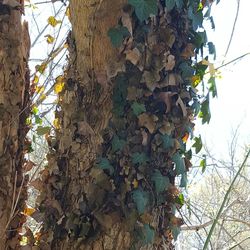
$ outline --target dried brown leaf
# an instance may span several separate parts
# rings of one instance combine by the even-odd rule
[[[132,49],[134,50],[130,50],[125,52],[126,54],[126,60],[130,61],[132,64],[137,65],[141,58],[141,52],[136,48]]]
[[[147,128],[151,134],[155,132],[156,128],[156,122],[158,119],[158,117],[154,115],[150,115],[146,113],[144,113],[138,116],[139,122],[139,126]]]
[[[175,56],[170,54],[170,55],[167,56],[167,58],[165,68],[167,70],[173,70],[173,69],[175,65]]]

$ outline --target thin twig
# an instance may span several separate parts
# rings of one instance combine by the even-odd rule
[[[225,59],[227,55],[231,45],[233,37],[235,30],[236,24],[238,19],[240,6],[240,0],[238,0],[237,5],[236,15],[234,21],[234,22],[232,30],[230,37],[230,39],[228,43],[227,47],[224,57]],[[222,63],[223,65],[224,61],[224,59]]]

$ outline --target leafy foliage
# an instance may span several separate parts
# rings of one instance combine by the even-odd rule
[[[155,190],[158,193],[163,192],[167,188],[170,183],[168,177],[162,175],[160,171],[159,170],[155,170],[153,174],[152,175],[151,179],[154,184]]]
[[[120,47],[125,37],[129,36],[130,34],[127,28],[122,26],[118,26],[114,28],[110,28],[108,32],[108,36],[110,37],[111,42],[113,46],[118,48],[119,47]]]
[[[85,210],[78,211],[78,217],[86,217],[89,212],[89,208],[99,212],[88,219],[88,226],[86,232],[96,232],[98,223],[105,228],[106,222],[115,220],[115,216],[105,211],[114,211],[127,218],[131,232],[139,225],[140,243],[147,244],[153,243],[155,238],[166,237],[165,232],[171,229],[170,242],[172,236],[176,239],[179,232],[180,221],[175,220],[173,207],[183,205],[185,199],[174,186],[176,179],[180,180],[180,187],[186,188],[188,182],[186,173],[191,165],[192,150],[187,148],[187,140],[193,137],[193,118],[197,116],[201,117],[203,123],[209,122],[211,116],[209,108],[209,94],[217,95],[215,83],[209,68],[208,57],[198,62],[197,58],[203,57],[203,50],[215,55],[213,44],[208,42],[205,30],[203,29],[204,9],[208,2],[176,0],[128,0],[128,5],[123,10],[122,15],[116,26],[109,29],[108,35],[121,60],[116,72],[106,80],[113,85],[112,102],[112,114],[107,127],[103,133],[103,147],[97,150],[100,154],[95,168],[91,169],[90,175],[93,182],[84,195]],[[163,216],[167,218],[161,226],[156,224],[152,215],[153,211],[159,211],[159,219]],[[198,154],[202,147],[201,137],[195,137],[193,147]],[[209,89],[204,81],[208,68],[211,76]],[[58,95],[65,92],[66,83],[59,88]],[[82,122],[83,118],[75,118],[74,122],[78,125]],[[103,82],[96,76],[97,83],[103,88]],[[84,137],[84,133],[78,137],[77,146]],[[69,236],[73,227],[67,231]],[[152,14],[158,17],[152,20]],[[105,210],[103,205],[105,199]]]
[[[97,164],[97,166],[101,169],[105,170],[109,170],[111,175],[112,173],[113,175],[114,169],[113,167],[107,158],[99,158]]]
[[[149,162],[149,157],[143,152],[141,153],[137,152],[133,154],[132,157],[132,163],[135,164],[142,164],[147,162],[148,160]]]
[[[209,122],[211,118],[210,108],[209,103],[209,92],[205,98],[205,100],[201,103],[200,114],[199,112],[199,117],[202,118],[202,124],[206,123],[210,123]]]
[[[157,1],[153,0],[128,0],[128,3],[132,5],[135,9],[135,12],[137,16],[141,22],[147,19],[151,15],[156,15],[158,10],[157,5]]]
[[[118,139],[120,138],[116,135],[115,134],[112,140],[112,148],[113,152],[119,151],[122,150],[126,143],[126,141],[122,139]]]
[[[198,154],[201,150],[203,145],[202,142],[201,136],[197,137],[194,138],[195,143],[191,146],[195,148],[195,153]]]
[[[142,113],[146,112],[146,109],[144,104],[141,104],[137,102],[134,102],[131,107],[132,107],[133,113],[137,116],[138,116]]]
[[[139,214],[143,214],[147,206],[148,202],[148,194],[141,190],[137,189],[132,192],[132,198],[135,203],[137,210]]]

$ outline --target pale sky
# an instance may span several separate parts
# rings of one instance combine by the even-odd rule
[[[250,115],[249,104],[250,100],[249,96],[250,92],[250,78],[248,74],[250,73],[250,55],[226,67],[221,69],[222,79],[217,79],[218,99],[211,99],[211,109],[212,117],[209,125],[199,126],[199,121],[195,133],[201,133],[203,139],[211,150],[219,157],[227,156],[228,152],[228,145],[233,131],[240,125],[239,132],[240,133],[239,142],[239,146],[249,145],[250,133]],[[215,44],[217,52],[216,66],[220,65],[224,58],[224,56],[230,37],[237,8],[237,0],[221,0],[219,4],[213,8],[212,16],[214,17],[215,27],[216,25],[215,31],[208,32],[209,38]],[[250,18],[249,9],[250,11],[250,0],[241,0],[238,19],[230,49],[225,62],[229,61],[250,51],[250,34],[249,30]]]

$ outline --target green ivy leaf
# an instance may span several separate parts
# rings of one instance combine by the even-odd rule
[[[209,90],[212,94],[213,99],[215,97],[217,97],[217,90],[215,81],[215,77],[210,77],[209,81],[208,79],[208,83],[210,86],[209,85]]]
[[[201,136],[199,134],[199,137],[195,137],[194,139],[195,143],[191,146],[195,148],[195,153],[198,154],[201,150],[203,145],[202,142]]]
[[[214,59],[213,57],[214,61],[216,58],[216,50],[215,46],[212,42],[208,42],[207,45],[208,45],[209,53],[210,54],[214,55]]]
[[[166,7],[168,11],[171,11],[175,6],[175,0],[165,0]]]
[[[155,0],[128,0],[128,3],[132,5],[135,9],[135,11],[136,15],[141,22],[145,20],[151,16],[149,15],[156,15],[158,10],[157,3],[157,1]]]
[[[203,155],[204,158],[200,161],[200,166],[202,169],[202,173],[204,173],[206,169],[207,164],[206,161],[206,155]]]
[[[184,3],[184,1],[182,0],[175,0],[177,8],[179,8],[179,9],[183,7]]]
[[[187,178],[187,174],[185,171],[181,176],[180,187],[182,187],[186,188],[187,184],[187,180],[188,182]]]
[[[146,112],[146,109],[144,104],[141,104],[137,102],[134,102],[131,106],[134,114],[137,116],[138,116],[143,113]]]
[[[193,103],[191,107],[194,111],[194,116],[197,116],[199,114],[201,106],[198,100],[196,98],[195,100],[194,98]]]
[[[211,114],[209,104],[209,95],[208,93],[204,101],[202,102],[200,110],[199,117],[202,118],[202,124],[206,123],[210,123],[209,122],[211,118]]]
[[[163,147],[167,150],[174,146],[174,141],[172,137],[166,134],[164,135],[161,136],[161,137],[163,141]]]
[[[119,117],[123,116],[124,112],[124,108],[126,104],[127,92],[127,78],[123,75],[125,74],[118,74],[115,79],[115,84],[112,97],[113,105],[113,113],[118,117]]]
[[[185,204],[184,195],[181,193],[175,200],[177,204],[181,205],[182,206]]]
[[[203,19],[203,15],[202,11],[199,11],[193,14],[191,20],[192,18],[193,29],[196,30],[200,27],[202,27]]]
[[[45,134],[50,132],[51,128],[52,127],[46,126],[47,127],[38,126],[36,130],[37,134],[40,136],[45,135]]]
[[[184,79],[190,79],[190,76],[191,78],[194,74],[195,70],[191,65],[186,62],[182,62],[179,66],[179,68],[181,72],[181,74]]]
[[[170,184],[169,179],[167,176],[163,176],[159,170],[157,168],[152,175],[151,179],[154,184],[155,189],[156,193],[159,193],[164,191],[168,186]]]
[[[175,164],[176,172],[177,176],[178,175],[185,173],[185,165],[184,160],[179,153],[180,152],[176,152],[173,156],[172,159]]]
[[[39,125],[41,125],[43,121],[42,120],[38,115],[34,115],[35,119],[35,123]]]
[[[98,168],[105,170],[109,170],[110,174],[113,174],[114,173],[114,169],[113,167],[107,158],[103,158],[101,156],[98,160],[97,165]]]
[[[114,28],[110,28],[108,31],[108,35],[110,38],[112,45],[117,48],[120,47],[125,37],[129,36],[130,34],[127,28],[122,26],[118,26]]]
[[[126,143],[126,141],[122,139],[118,139],[120,138],[116,135],[114,135],[114,136],[111,143],[112,145],[112,150],[113,152],[120,151],[122,150]]]
[[[153,228],[147,224],[144,224],[143,228],[142,229],[142,240],[145,245],[148,244],[152,244],[154,241],[155,236],[155,232]]]
[[[180,233],[180,228],[177,226],[172,226],[171,229],[175,242],[177,240],[178,236]]]
[[[142,164],[149,161],[149,159],[147,155],[143,152],[142,153],[136,152],[137,153],[133,153],[132,158],[132,163],[135,164]]]
[[[141,190],[137,189],[133,191],[132,192],[132,198],[136,206],[137,210],[139,214],[143,214],[148,203],[148,197],[147,193]]]
[[[35,105],[32,109],[32,113],[35,115],[37,115],[39,110],[38,109]]]

